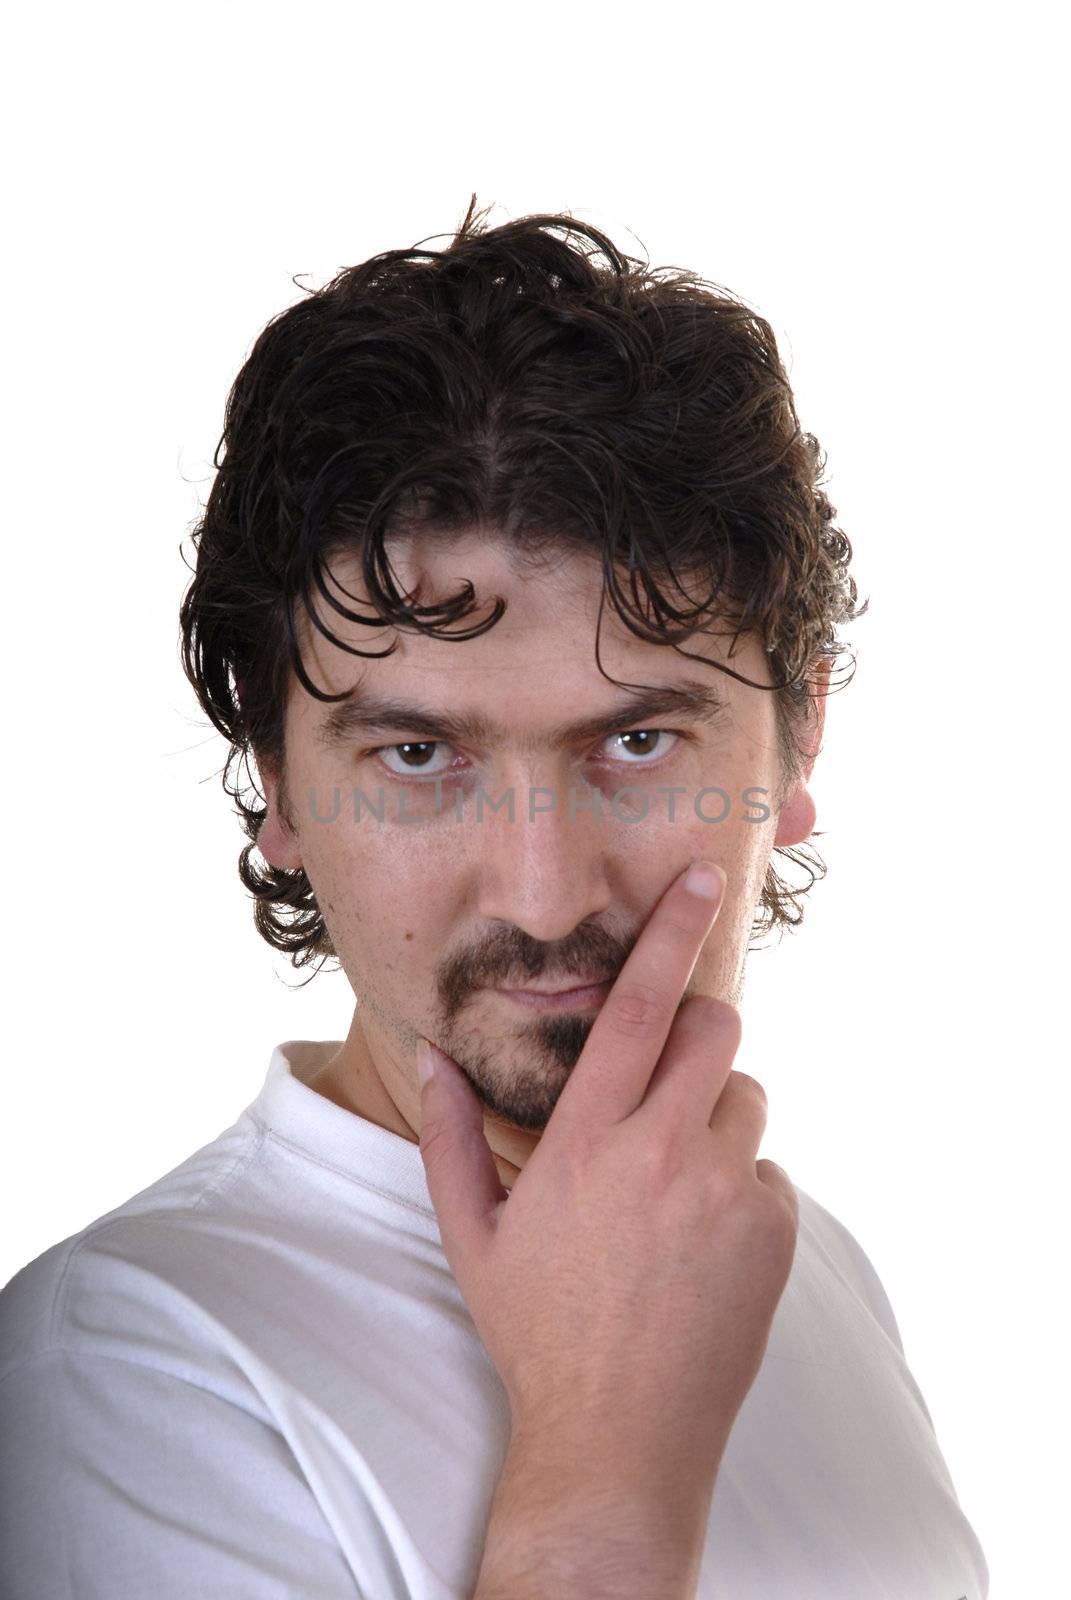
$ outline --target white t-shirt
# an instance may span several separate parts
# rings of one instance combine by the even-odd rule
[[[233,1125],[169,1174],[21,1270],[0,1297],[0,1596],[14,1600],[458,1600],[474,1591],[493,1492],[509,1440],[506,1393],[468,1313],[444,1254],[418,1145],[334,1105],[303,1082],[338,1044],[297,1041],[274,1050],[263,1089]],[[958,1503],[925,1403],[906,1365],[891,1307],[866,1255],[837,1219],[801,1191],[798,1247],[760,1371],[738,1414],[716,1484],[697,1600],[981,1600],[989,1591],[984,1554]]]

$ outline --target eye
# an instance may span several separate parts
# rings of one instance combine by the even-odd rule
[[[609,736],[608,741],[623,741],[621,748],[626,752],[627,758],[624,765],[654,764],[651,760],[636,759],[654,755],[663,756],[667,753],[661,744],[652,744],[653,741],[665,741],[667,737],[677,740],[680,736],[675,730],[652,729],[650,730],[631,730]]]
[[[385,760],[387,754],[400,753],[401,767],[397,769],[386,762],[388,769],[397,776],[419,775],[442,776],[449,768],[431,765],[428,758],[430,753],[438,748],[450,749],[443,741],[413,741],[381,747],[373,753]]]
[[[444,775],[451,770],[449,761],[444,764],[434,764],[432,753],[438,750],[449,752],[451,747],[443,741],[409,741],[377,748],[369,753],[380,758],[392,774],[399,777],[415,776],[431,778]],[[624,756],[618,758],[622,765],[653,765],[668,753],[663,747],[667,739],[677,740],[686,736],[675,730],[661,729],[641,730],[626,731],[608,736],[604,744],[618,741]],[[392,765],[387,756],[394,756],[399,765]]]

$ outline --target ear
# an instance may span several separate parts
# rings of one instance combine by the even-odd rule
[[[815,803],[807,787],[814,764],[821,747],[825,718],[825,709],[831,663],[824,659],[816,668],[816,681],[812,702],[815,714],[801,748],[802,770],[793,790],[780,812],[774,841],[774,845],[790,845],[802,843],[812,834],[817,818]]]
[[[257,836],[257,848],[270,864],[278,869],[294,871],[302,867],[300,848],[284,788],[275,769],[268,763],[259,763],[268,810]]]

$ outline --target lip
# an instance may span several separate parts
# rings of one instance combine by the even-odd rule
[[[492,991],[515,1003],[536,1010],[557,1010],[582,1009],[602,1005],[612,986],[611,979],[600,983],[553,991],[533,989],[512,989],[500,988]]]

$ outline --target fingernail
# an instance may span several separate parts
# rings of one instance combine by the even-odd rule
[[[711,901],[719,900],[725,881],[725,875],[719,867],[712,863],[700,860],[694,863],[689,869],[684,880],[685,887],[692,893],[701,898]]]
[[[416,1068],[421,1088],[423,1089],[433,1075],[435,1065],[433,1049],[427,1041],[422,1039],[418,1046],[416,1057]]]

